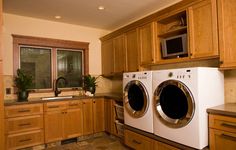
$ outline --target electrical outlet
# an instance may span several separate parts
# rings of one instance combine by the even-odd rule
[[[6,93],[7,95],[11,94],[11,88],[6,88]]]

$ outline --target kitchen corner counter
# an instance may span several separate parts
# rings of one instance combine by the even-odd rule
[[[227,116],[236,117],[236,103],[227,103],[229,104],[225,104],[217,106],[210,108],[207,109],[207,112],[210,114],[222,115]]]
[[[93,98],[102,98],[102,97],[106,99],[114,99],[114,100],[119,102],[123,102],[123,98],[121,94],[113,93],[99,93],[95,94],[95,96],[73,96],[73,98],[67,99],[50,100],[43,100],[40,98],[34,98],[30,99],[27,101],[21,102],[17,102],[17,100],[15,99],[9,100],[5,100],[4,103],[5,106],[18,105],[27,104],[42,103],[47,102],[62,101],[75,100],[79,100]]]

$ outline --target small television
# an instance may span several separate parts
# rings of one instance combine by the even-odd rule
[[[184,56],[188,53],[187,50],[187,34],[183,34],[179,35],[166,38],[164,38],[161,40],[162,56],[163,58],[178,57]]]

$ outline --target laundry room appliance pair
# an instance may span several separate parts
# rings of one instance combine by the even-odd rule
[[[208,145],[208,125],[206,109],[224,103],[224,78],[223,73],[216,68],[200,67],[193,68],[188,68],[152,71],[124,73],[123,78],[124,108],[124,120],[126,125],[142,130],[181,144],[198,149],[202,149]]]

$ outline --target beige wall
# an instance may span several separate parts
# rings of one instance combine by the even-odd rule
[[[3,49],[4,49],[3,53],[4,71],[3,70],[4,75],[13,75],[13,63],[12,38],[11,34],[15,34],[31,36],[51,38],[57,39],[70,40],[76,41],[89,42],[89,70],[90,74],[94,74],[97,75],[101,74],[101,44],[99,38],[105,34],[109,33],[109,31],[81,26],[62,23],[56,22],[21,16],[9,14],[4,13],[3,20],[4,18],[3,35],[3,43],[4,41]]]
[[[13,67],[13,40],[11,35],[14,34],[30,36],[43,37],[48,38],[68,40],[85,42],[89,42],[89,73],[93,75],[101,75],[101,41],[98,39],[111,31],[104,30],[75,25],[56,22],[39,19],[27,17],[4,13],[3,18],[4,23],[3,26],[3,60],[4,66],[3,70],[4,78],[4,84],[5,88],[10,86],[12,89],[13,81],[12,83]],[[112,89],[112,85],[108,79],[100,78],[99,84],[97,90],[100,93],[104,92],[108,92]],[[10,99],[16,97],[13,95],[5,96],[5,99]]]

